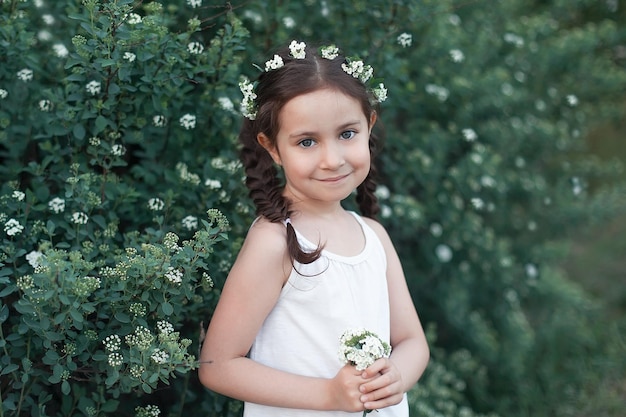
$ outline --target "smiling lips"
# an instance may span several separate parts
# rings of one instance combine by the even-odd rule
[[[340,181],[348,177],[351,174],[347,174],[343,175],[334,177],[320,179],[317,181],[328,183],[335,183]]]

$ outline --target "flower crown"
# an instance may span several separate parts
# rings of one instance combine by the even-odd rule
[[[373,69],[370,65],[365,65],[363,61],[356,57],[347,57],[345,62],[340,65],[344,71],[358,80],[365,85],[367,89],[372,95],[377,103],[381,103],[387,99],[387,90],[383,83],[377,83],[372,81]],[[244,78],[239,84],[240,89],[243,95],[241,103],[241,111],[244,116],[251,120],[255,120],[257,114],[256,93],[254,92],[255,84]],[[289,46],[290,56],[295,59],[304,59],[306,56],[306,43],[293,40]],[[334,45],[324,46],[319,49],[320,56],[325,59],[333,60],[339,56],[339,49]],[[267,72],[280,69],[284,66],[284,62],[281,56],[275,54],[272,59],[266,61],[264,71]]]

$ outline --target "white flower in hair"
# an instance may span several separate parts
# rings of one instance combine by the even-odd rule
[[[265,66],[265,72],[272,70],[278,69],[284,66],[284,63],[282,59],[279,55],[274,55],[273,59],[266,61]]]
[[[339,52],[338,48],[334,45],[328,45],[330,46],[325,46],[321,48],[320,49],[320,54],[323,58],[331,60],[335,59],[338,56]]]
[[[245,79],[238,84],[243,95],[243,98],[241,102],[241,111],[244,116],[251,120],[255,120],[256,116],[255,100],[257,96],[254,92],[254,85],[247,79]]]
[[[299,42],[299,44],[296,40],[292,40],[292,41],[289,46],[291,56],[296,59],[304,59],[306,56],[305,47],[306,49],[306,44],[303,42]]]
[[[384,102],[387,98],[387,90],[383,83],[379,83],[379,84],[376,88],[372,89],[372,93],[378,102]]]

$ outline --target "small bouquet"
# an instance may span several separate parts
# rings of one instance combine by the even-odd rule
[[[385,357],[389,357],[391,353],[391,346],[374,333],[365,329],[349,329],[344,332],[340,338],[339,358],[344,363],[353,365],[360,371],[365,369],[371,365],[378,359]],[[372,411],[365,409],[363,416]]]

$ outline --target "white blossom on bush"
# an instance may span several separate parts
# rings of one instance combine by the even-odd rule
[[[4,89],[0,89],[0,99],[5,99],[8,95],[8,91]]]
[[[24,227],[15,219],[11,218],[5,223],[4,228],[5,231],[8,236],[14,236],[21,233],[24,229]]]
[[[163,210],[164,206],[164,201],[158,198],[152,198],[148,200],[148,208],[153,211],[159,211]]]
[[[195,216],[189,215],[182,219],[182,225],[188,230],[193,230],[197,229],[198,225],[198,220]]]
[[[12,197],[19,201],[23,201],[25,197],[25,193],[21,191],[17,190],[16,190],[12,192]]]
[[[202,4],[202,0],[187,0],[187,4],[193,8],[196,8],[201,6]]]
[[[401,34],[397,37],[397,40],[398,44],[405,48],[411,46],[412,42],[412,35],[406,32]]]
[[[68,56],[69,52],[65,45],[61,43],[57,43],[52,46],[54,52],[57,57],[63,58]]]
[[[55,17],[49,14],[44,14],[40,17],[42,17],[42,19],[46,25],[53,25],[55,22]]]
[[[115,334],[107,336],[104,340],[103,343],[105,347],[109,352],[113,352],[119,350],[121,346],[121,338],[117,335]]]
[[[165,274],[165,277],[170,283],[175,284],[181,284],[183,275],[182,271],[170,266]]]
[[[92,95],[95,95],[101,92],[101,83],[97,81],[93,80],[88,83],[85,87],[88,93]]]
[[[466,128],[462,130],[462,132],[464,139],[468,142],[474,142],[477,138],[478,136],[474,130],[470,128]]]
[[[205,181],[205,186],[213,190],[216,190],[221,188],[221,182],[218,180],[212,179],[208,179],[206,180]]]
[[[159,127],[163,127],[166,125],[167,121],[164,115],[156,115],[154,116],[153,117],[153,122],[154,126]]]
[[[189,130],[195,128],[196,122],[196,116],[189,114],[184,114],[179,120],[180,125],[183,127],[187,130]]]
[[[44,99],[45,100],[40,100],[38,104],[41,111],[46,112],[48,112],[52,110],[52,103],[50,100]]]
[[[154,362],[158,364],[162,364],[166,363],[169,359],[169,354],[166,352],[160,349],[155,349],[151,356],[151,358]]]
[[[17,76],[20,80],[25,82],[30,81],[33,79],[33,72],[31,69],[25,68],[17,72]]]
[[[93,146],[99,146],[101,143],[100,139],[96,136],[94,136],[89,138],[89,144]]]
[[[127,23],[132,24],[130,25],[138,24],[142,22],[142,17],[139,15],[135,13],[131,13],[126,16],[127,18]]]
[[[36,268],[40,266],[40,261],[43,256],[42,252],[34,250],[30,252],[25,256],[25,257],[28,263],[34,268]]]
[[[570,94],[571,95],[567,95],[566,99],[568,104],[573,107],[577,106],[578,104],[578,99],[576,95]]]
[[[49,209],[55,213],[60,213],[64,212],[65,208],[65,200],[58,197],[54,197],[48,204]]]
[[[449,90],[444,87],[433,84],[427,84],[425,88],[425,89],[427,93],[436,96],[441,102],[446,101],[449,95]]]
[[[218,97],[218,102],[221,108],[227,111],[233,111],[234,109],[234,105],[232,101],[227,97]]]
[[[148,405],[145,407],[138,406],[135,408],[136,416],[137,417],[159,417],[160,413],[160,410],[158,406],[154,405]]]
[[[449,262],[452,259],[453,255],[452,251],[450,247],[444,244],[439,244],[435,249],[435,251],[436,255],[440,262],[445,263]]]
[[[126,149],[123,145],[119,144],[114,144],[111,149],[111,154],[115,156],[122,156],[126,153]]]
[[[134,53],[130,52],[125,52],[123,56],[123,59],[125,59],[129,61],[130,62],[134,62],[136,58],[136,56]]]
[[[460,50],[458,49],[454,49],[449,51],[452,60],[454,61],[452,62],[458,63],[464,61],[465,57],[464,53]]]
[[[163,320],[157,322],[157,328],[160,333],[166,335],[168,335],[174,332],[174,328],[172,324],[167,321]]]
[[[287,16],[282,19],[282,21],[283,23],[286,28],[290,29],[294,27],[295,27],[296,23],[292,16]]]
[[[438,223],[432,223],[430,226],[430,230],[431,234],[435,237],[439,237],[442,235],[443,231],[443,230],[442,226]]]
[[[188,51],[193,54],[201,54],[203,51],[204,50],[204,46],[199,42],[190,42],[187,46]]]
[[[49,41],[52,39],[52,35],[50,32],[50,31],[43,29],[45,30],[40,30],[37,34],[37,38],[42,41],[47,42],[45,41]]]
[[[108,355],[108,361],[109,365],[113,367],[120,366],[123,364],[123,357],[121,353],[117,352],[113,352]]]
[[[83,212],[74,212],[72,215],[72,222],[76,224],[87,224],[88,218],[87,214]]]

